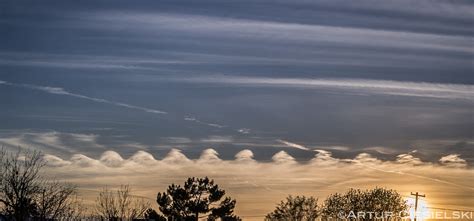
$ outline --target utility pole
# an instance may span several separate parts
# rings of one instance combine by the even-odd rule
[[[417,219],[417,215],[418,199],[420,197],[426,197],[426,195],[424,194],[422,195],[418,193],[419,192],[413,193],[411,191],[411,195],[415,196],[415,208],[414,221],[418,220]]]

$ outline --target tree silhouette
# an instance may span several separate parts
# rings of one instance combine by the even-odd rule
[[[149,203],[143,199],[135,197],[131,194],[131,188],[127,185],[122,185],[115,191],[111,191],[108,187],[104,187],[97,198],[96,203],[96,211],[102,219],[111,220],[123,220],[121,221],[133,220],[140,217],[143,217],[146,211],[150,207]]]
[[[65,184],[55,181],[54,181],[40,187],[39,192],[35,197],[35,203],[37,214],[38,220],[58,219],[66,216],[66,213],[74,212],[76,211],[70,211],[73,209],[73,205],[77,202],[77,197],[73,197],[76,193],[76,187],[70,184]]]
[[[155,209],[149,208],[145,213],[145,215],[144,215],[146,219],[150,220],[159,221],[167,221],[167,219],[163,216],[157,213]]]
[[[286,198],[286,201],[282,201],[279,203],[274,211],[266,215],[265,220],[268,221],[289,221],[287,220],[296,221],[315,221],[319,214],[317,202],[317,198],[301,196],[292,197],[291,195]]]
[[[352,218],[349,214],[354,214],[356,215],[360,212],[367,214],[359,220],[376,220],[376,214],[379,218],[383,215],[385,220],[389,220],[393,219],[402,212],[406,211],[407,207],[406,201],[394,190],[386,189],[377,187],[376,189],[362,191],[358,189],[351,189],[343,194],[336,193],[329,196],[324,202],[322,211],[323,219],[334,220],[340,218]],[[368,214],[369,212],[374,214]]]
[[[73,198],[76,192],[76,187],[72,185],[60,183],[53,179],[47,179],[41,176],[41,171],[46,164],[40,152],[36,151],[19,150],[17,153],[9,153],[4,149],[0,149],[0,208],[4,214],[17,220],[25,220],[32,216],[39,220],[54,219],[58,219],[64,217],[66,212],[70,213],[75,202]]]
[[[44,165],[39,152],[33,152],[23,153],[19,151],[15,154],[10,154],[2,149],[1,154],[1,182],[0,191],[1,189],[0,201],[3,205],[3,209],[5,213],[12,216],[17,220],[23,220],[32,215],[32,214],[36,214],[36,208],[34,205],[34,197],[39,191],[41,186],[40,179],[40,170]]]
[[[203,178],[196,178],[188,178],[183,187],[173,184],[169,186],[166,192],[158,193],[157,197],[157,201],[160,211],[171,220],[177,220],[196,221],[200,219],[205,218],[210,221],[221,219],[231,221],[241,219],[233,214],[236,201],[228,197],[221,200],[225,194],[225,191],[219,188],[214,182],[207,177]]]

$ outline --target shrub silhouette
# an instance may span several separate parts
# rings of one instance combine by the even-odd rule
[[[286,198],[286,201],[282,201],[279,203],[274,211],[266,215],[265,220],[266,221],[314,221],[317,219],[319,212],[317,202],[318,200],[312,197],[299,196],[293,197],[291,195]]]
[[[101,219],[112,220],[118,220],[125,221],[132,220],[143,217],[145,213],[149,207],[149,202],[145,201],[144,199],[135,197],[132,195],[132,191],[129,185],[121,185],[118,189],[114,191],[109,189],[107,186],[103,188],[96,200],[96,204],[95,208],[97,213]]]

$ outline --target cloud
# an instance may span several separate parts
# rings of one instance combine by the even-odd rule
[[[81,154],[75,154],[68,160],[52,155],[43,156],[48,160],[47,174],[53,174],[78,185],[80,192],[82,187],[99,188],[104,185],[113,183],[117,185],[125,183],[132,185],[135,189],[148,196],[156,195],[156,191],[164,191],[169,184],[173,183],[180,184],[188,177],[210,176],[231,196],[237,199],[237,210],[243,214],[257,210],[261,212],[270,211],[273,207],[274,203],[289,194],[310,195],[323,198],[329,194],[338,191],[344,191],[350,188],[371,188],[378,186],[393,188],[404,194],[409,194],[413,190],[413,186],[423,186],[428,192],[432,206],[441,205],[448,200],[454,200],[452,206],[468,208],[474,201],[469,195],[474,189],[471,182],[472,168],[457,166],[452,165],[462,165],[462,161],[456,154],[447,156],[438,164],[426,163],[408,154],[400,155],[395,161],[384,161],[366,153],[359,154],[354,159],[342,159],[333,157],[331,152],[324,150],[318,150],[314,158],[307,162],[298,162],[284,150],[274,154],[271,161],[253,161],[253,152],[246,149],[237,153],[234,160],[221,160],[216,150],[210,148],[203,151],[198,159],[189,159],[180,150],[172,149],[163,159],[158,160],[150,153],[143,151],[139,151],[127,159],[123,159],[117,152],[107,151],[97,160]],[[87,191],[82,193],[85,198],[93,200],[96,196]],[[245,202],[255,203],[254,210],[250,211],[245,208]],[[254,197],[264,193],[265,197]]]
[[[401,154],[397,156],[396,162],[404,164],[419,165],[423,164],[423,162],[418,158],[417,158],[410,154]]]
[[[100,164],[106,167],[113,167],[111,168],[126,166],[131,162],[143,165],[152,165],[164,164],[169,165],[190,164],[198,164],[202,165],[206,164],[213,165],[226,162],[232,162],[232,160],[223,160],[219,158],[219,153],[213,148],[204,149],[198,159],[190,159],[178,149],[171,149],[167,155],[162,160],[157,160],[152,154],[142,150],[138,151],[129,158],[125,160],[118,152],[109,150],[102,153],[98,160],[93,159],[82,154],[74,154],[69,161],[63,159],[57,156],[50,154],[45,154],[44,159],[51,161],[53,166],[63,165],[65,166],[73,164],[87,166],[95,166]],[[360,164],[375,165],[389,165],[398,167],[403,164],[410,167],[415,166],[433,166],[433,164],[428,162],[424,162],[419,158],[415,157],[410,154],[401,154],[393,161],[383,161],[367,153],[360,153],[352,159],[343,159],[333,157],[331,151],[317,149],[314,157],[310,162],[311,165],[316,165],[325,166],[337,164],[347,165],[350,164],[356,165]],[[462,167],[467,167],[466,161],[460,158],[458,154],[452,154],[443,157],[439,160],[440,164],[437,166],[456,167],[455,165]],[[304,162],[297,162],[296,159],[285,151],[279,151],[272,156],[273,163],[279,164],[284,163],[292,163],[304,165]],[[244,163],[247,161],[254,161],[254,154],[250,149],[245,149],[238,152],[235,156],[234,161]]]
[[[17,134],[17,133],[0,136],[0,144],[10,149],[19,147],[26,148],[39,149],[48,153],[58,153],[67,154],[76,153],[80,150],[82,152],[89,152],[102,151],[106,148],[102,144],[98,143],[99,136],[95,134],[63,133],[55,131],[48,131],[46,132],[24,132]]]
[[[314,159],[312,159],[312,163],[319,165],[323,165],[327,166],[328,165],[334,165],[339,163],[342,161],[339,159],[333,158],[331,152],[324,150],[315,150],[317,153]]]
[[[45,163],[49,166],[55,167],[59,167],[66,166],[71,164],[71,162],[69,161],[64,160],[59,157],[55,156],[56,155],[45,154],[43,157],[43,159],[47,162]]]
[[[367,153],[360,153],[362,154],[358,154],[353,161],[357,163],[366,164],[377,164],[382,162],[378,159]]]
[[[251,131],[251,129],[245,128],[241,128],[237,130],[239,133],[245,134],[249,134]]]
[[[379,146],[375,146],[371,147],[367,147],[362,149],[365,151],[374,151],[378,153],[385,154],[392,154],[397,153],[395,152],[397,151],[392,148],[385,147]]]
[[[38,53],[7,52],[5,52],[7,53],[0,53],[0,65],[13,66],[23,66],[54,68],[79,69],[92,69],[109,70],[107,69],[124,70],[147,71],[154,70],[160,70],[149,65],[176,64],[191,64],[191,61],[187,62],[182,60],[158,59],[157,58],[151,59],[143,57],[111,56],[89,55],[58,54]]]
[[[12,86],[26,88],[34,90],[37,90],[45,92],[52,94],[69,96],[73,97],[87,100],[95,102],[108,104],[126,108],[130,109],[139,110],[150,113],[159,114],[167,114],[167,112],[155,109],[138,106],[125,103],[112,101],[104,99],[93,97],[88,96],[80,94],[74,93],[69,92],[62,88],[56,87],[42,86],[27,84],[20,84],[7,82],[2,84]]]
[[[189,163],[190,161],[180,150],[176,149],[172,149],[162,161],[166,163]]]
[[[308,88],[332,88],[350,92],[361,92],[377,94],[401,96],[420,97],[446,99],[457,99],[474,100],[474,85],[418,82],[383,80],[357,79],[325,79],[303,78],[280,78],[258,77],[215,76],[206,77],[200,76],[201,77],[173,78],[163,79],[163,80],[193,83],[205,83],[224,84],[245,86],[260,87],[266,86],[267,87]]]
[[[462,168],[467,166],[467,164],[466,160],[462,159],[459,154],[449,154],[451,155],[444,156],[440,158],[439,162],[444,165],[450,167],[455,167]]]
[[[345,146],[319,146],[321,147],[317,147],[319,148],[331,150],[347,151],[348,151],[352,148]]]
[[[207,138],[202,139],[199,141],[206,143],[229,143],[233,141],[233,137],[231,136],[219,136],[213,135],[215,136],[210,136]]]
[[[100,162],[107,166],[112,167],[118,167],[122,165],[124,160],[117,152],[113,151],[107,151],[103,153],[100,158]]]
[[[291,147],[303,150],[310,150],[310,149],[304,146],[298,144],[283,140],[279,139],[277,140],[276,141],[286,145],[290,147]]]
[[[189,138],[185,137],[165,137],[167,138],[163,138],[162,140],[167,143],[178,144],[185,144],[190,143],[193,141]]]
[[[74,154],[71,158],[70,160],[72,164],[81,167],[88,167],[99,166],[100,164],[100,162],[99,161],[88,157],[82,154]]]
[[[235,160],[238,162],[255,162],[254,157],[253,151],[246,149],[239,152],[235,155]]]
[[[315,24],[303,24],[296,22],[286,22],[264,21],[223,17],[199,15],[164,13],[142,13],[138,14],[131,12],[127,13],[111,12],[106,15],[102,13],[84,15],[92,18],[97,21],[97,28],[106,28],[111,29],[122,28],[126,26],[148,35],[155,35],[159,33],[154,30],[145,29],[150,26],[159,27],[159,30],[166,30],[170,32],[183,32],[189,35],[206,36],[213,34],[217,34],[223,38],[227,38],[232,37],[241,39],[257,41],[268,40],[285,43],[296,42],[304,42],[307,44],[322,42],[329,44],[338,44],[371,47],[382,46],[403,49],[435,49],[445,51],[472,52],[469,46],[470,42],[468,36],[455,36],[421,33],[410,32],[395,30],[389,30],[373,29],[362,27],[345,27],[340,25],[336,26]],[[111,24],[121,24],[124,26],[114,26]],[[283,35],[280,33],[288,33]],[[191,22],[193,26],[189,25]]]
[[[147,152],[143,151],[139,151],[137,152],[129,158],[129,160],[138,164],[148,165],[152,165],[156,163],[156,160],[153,155]]]
[[[198,160],[199,162],[206,163],[215,163],[221,161],[221,160],[218,155],[219,155],[217,151],[211,148],[204,150]]]
[[[295,158],[288,154],[287,152],[283,151],[279,151],[279,152],[275,154],[272,158],[273,161],[278,164],[291,164],[296,163],[296,162]]]

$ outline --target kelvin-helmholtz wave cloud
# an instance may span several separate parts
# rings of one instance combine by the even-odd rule
[[[241,207],[240,212],[247,213],[252,210],[264,214],[280,198],[292,193],[314,195],[322,198],[335,189],[344,189],[348,186],[359,188],[369,188],[377,186],[385,186],[398,189],[402,194],[408,194],[414,183],[423,186],[424,190],[442,188],[446,191],[434,192],[430,195],[430,200],[433,205],[440,203],[446,203],[447,196],[460,194],[474,191],[472,184],[472,170],[466,168],[466,162],[457,155],[443,156],[438,163],[429,163],[408,153],[399,155],[395,160],[389,161],[380,160],[367,153],[362,153],[351,159],[341,159],[333,157],[331,152],[319,150],[314,154],[314,158],[304,163],[299,163],[290,155],[284,151],[279,152],[274,155],[271,162],[259,162],[253,158],[254,154],[249,150],[242,150],[236,154],[234,160],[222,160],[215,149],[205,149],[197,159],[190,159],[178,149],[172,149],[169,153],[159,158],[145,151],[138,151],[126,159],[115,151],[105,151],[97,158],[93,158],[80,154],[74,154],[68,160],[50,154],[44,155],[49,171],[65,179],[74,181],[89,188],[101,186],[111,182],[116,183],[128,183],[139,189],[143,195],[152,196],[157,189],[164,188],[171,182],[177,182],[190,176],[210,176],[216,180],[241,202],[252,201],[254,205],[259,205],[253,208]],[[459,208],[472,203],[472,198],[469,194],[448,203],[453,207]],[[264,196],[258,199],[254,198],[255,193]],[[91,193],[84,190],[86,196]]]

